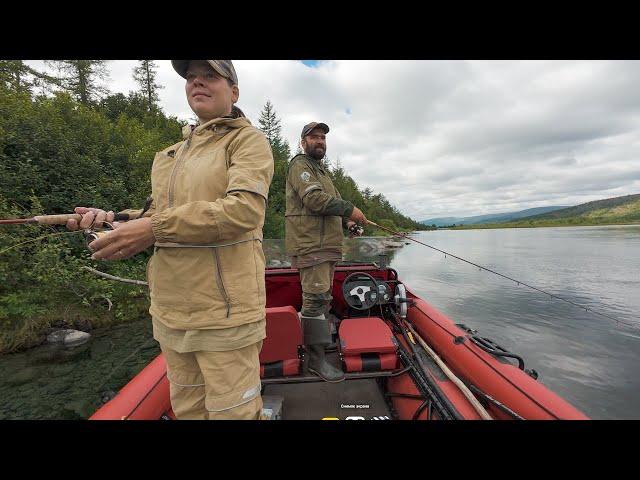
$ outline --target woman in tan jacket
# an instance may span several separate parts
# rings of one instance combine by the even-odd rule
[[[259,354],[265,334],[265,261],[261,243],[268,191],[273,175],[273,158],[267,138],[254,127],[235,104],[239,97],[238,79],[231,60],[172,60],[173,67],[186,81],[187,101],[199,120],[198,125],[185,127],[182,141],[156,154],[151,172],[153,205],[140,219],[141,211],[127,210],[132,220],[118,224],[114,230],[90,244],[94,259],[121,260],[153,246],[154,252],[147,269],[150,292],[154,337],[159,343],[166,360],[173,409],[178,419],[258,419],[262,409]],[[113,219],[113,212],[79,207],[75,211],[84,215],[81,222],[69,221],[68,229],[86,228]]]

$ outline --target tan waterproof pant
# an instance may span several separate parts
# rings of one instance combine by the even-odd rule
[[[333,280],[336,264],[338,262],[324,262],[313,266],[299,269],[301,284],[303,295],[303,305],[301,311],[302,315],[312,317],[328,313],[332,297],[331,293],[333,285]]]
[[[221,420],[259,420],[262,407],[259,355],[263,342],[260,341],[244,348],[222,352],[201,351],[186,353],[179,353],[161,344],[161,348],[167,364],[167,376],[170,383],[170,398],[173,411],[178,419]]]

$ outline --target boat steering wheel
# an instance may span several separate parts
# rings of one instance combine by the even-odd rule
[[[357,310],[368,310],[373,307],[378,303],[378,283],[372,276],[363,272],[354,272],[345,278],[342,287],[343,296],[348,306]]]

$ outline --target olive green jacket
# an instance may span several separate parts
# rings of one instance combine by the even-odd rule
[[[351,203],[342,199],[340,194],[334,186],[326,170],[320,162],[306,155],[302,154],[294,157],[290,162],[287,174],[286,189],[286,199],[285,226],[286,232],[285,245],[287,256],[297,256],[320,251],[342,251],[343,229],[346,225],[346,221],[352,214],[354,207]]]

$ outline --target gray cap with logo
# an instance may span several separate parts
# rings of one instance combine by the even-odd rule
[[[303,127],[301,134],[301,138],[303,138],[310,133],[313,129],[318,128],[322,129],[323,130],[325,134],[329,132],[329,127],[325,123],[311,122]]]
[[[223,77],[231,80],[233,84],[238,85],[238,78],[235,69],[231,60],[206,60],[216,72]],[[186,78],[186,74],[190,60],[171,60],[172,65],[176,72],[184,78]]]

